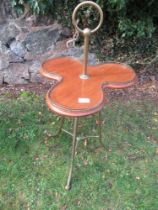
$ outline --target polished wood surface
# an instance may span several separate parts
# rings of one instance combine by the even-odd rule
[[[42,75],[50,79],[54,79],[58,81],[56,86],[49,90],[46,97],[46,101],[48,105],[51,110],[60,114],[68,116],[83,116],[91,114],[101,110],[105,103],[108,101],[103,90],[105,88],[124,88],[128,87],[132,85],[136,82],[136,75],[133,69],[125,64],[115,63],[107,63],[94,66],[88,66],[88,71],[89,79],[81,79],[80,76],[83,70],[83,64],[77,60],[70,57],[61,57],[59,58],[51,59],[44,62],[42,65],[40,72]]]

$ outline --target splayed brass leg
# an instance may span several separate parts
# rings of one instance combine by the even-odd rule
[[[54,134],[50,136],[52,137],[58,137],[60,134],[62,130],[64,124],[65,118],[63,117],[61,117],[61,120],[60,125],[58,131]]]
[[[102,140],[102,128],[103,120],[102,122],[101,110],[99,113],[99,117],[98,115],[99,119],[99,124],[98,122],[99,130],[99,141],[102,147],[103,146],[105,149],[105,146]]]
[[[75,158],[76,144],[77,140],[76,136],[77,132],[78,119],[77,116],[74,120],[73,136],[73,141],[72,145],[71,158],[69,173],[66,186],[65,187],[66,190],[70,190],[71,186],[71,182],[72,174],[74,159]]]

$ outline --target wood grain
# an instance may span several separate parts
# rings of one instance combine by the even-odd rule
[[[70,57],[59,57],[61,58],[50,59],[43,63],[40,72],[42,75],[50,79],[54,79],[58,81],[57,85],[49,90],[46,96],[46,101],[49,108],[53,111],[63,115],[70,116],[83,116],[91,114],[97,112],[103,108],[104,104],[108,101],[102,89],[109,88],[124,88],[128,87],[132,85],[136,82],[136,75],[133,69],[125,64],[115,63],[107,63],[94,66],[88,66],[88,72],[89,78],[84,80],[80,78],[80,74],[82,73],[83,67],[82,63]]]

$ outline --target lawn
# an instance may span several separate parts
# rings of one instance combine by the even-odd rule
[[[154,102],[146,100],[120,101],[114,101],[105,106],[102,114],[104,118],[105,122],[103,126],[103,139],[106,149],[100,147],[99,142],[95,139],[88,139],[88,143],[85,141],[81,141],[78,146],[78,150],[75,162],[73,177],[73,183],[71,191],[65,191],[64,188],[66,181],[70,156],[71,143],[70,138],[67,134],[63,133],[59,137],[55,139],[50,136],[57,130],[59,118],[47,110],[42,96],[23,92],[17,99],[8,99],[8,96],[1,98],[0,102],[0,210],[86,210],[158,210],[158,116],[158,107]],[[86,118],[80,120],[80,130],[83,133],[87,132],[96,134],[97,130],[96,121],[96,116]],[[71,125],[71,120],[67,119],[65,126],[68,129]]]

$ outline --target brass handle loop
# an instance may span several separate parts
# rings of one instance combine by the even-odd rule
[[[94,2],[90,1],[85,1],[77,5],[73,12],[72,17],[72,22],[74,26],[79,32],[83,34],[84,32],[84,30],[80,29],[77,24],[76,15],[80,7],[84,6],[82,5],[87,5],[94,6],[98,11],[100,15],[100,20],[98,25],[95,29],[91,30],[90,31],[91,34],[94,33],[99,29],[103,22],[103,12],[99,5]]]

